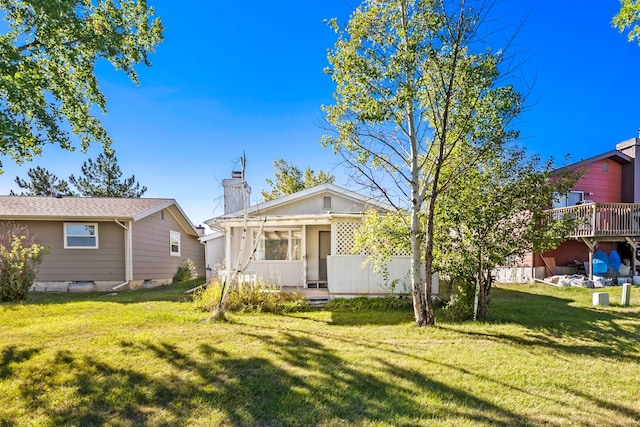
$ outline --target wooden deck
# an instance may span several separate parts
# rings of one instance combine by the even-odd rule
[[[549,219],[560,220],[569,216],[575,220],[576,224],[575,229],[566,237],[571,238],[589,238],[601,241],[622,241],[631,239],[636,240],[640,237],[640,204],[612,203],[589,203],[581,205],[548,210]]]

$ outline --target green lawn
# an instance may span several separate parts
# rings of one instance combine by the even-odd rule
[[[640,287],[633,288],[631,308],[619,307],[621,288],[609,288],[613,307],[591,307],[591,290],[534,285],[504,286],[494,289],[490,322],[457,324],[441,322],[436,328],[417,329],[412,323],[412,311],[377,312],[317,311],[289,315],[237,314],[224,324],[207,322],[207,313],[198,312],[182,295],[186,285],[167,289],[126,292],[115,295],[89,294],[34,295],[27,304],[0,305],[0,425],[202,425],[282,426],[315,425],[413,426],[417,425],[484,426],[544,425],[625,426],[640,424]]]

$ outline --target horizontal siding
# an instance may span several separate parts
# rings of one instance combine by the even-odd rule
[[[199,276],[205,277],[204,247],[195,236],[191,236],[186,233],[168,211],[164,210],[153,214],[133,224],[133,280],[147,280],[171,278],[175,274],[180,263],[187,259],[191,259],[194,263]],[[181,256],[170,256],[169,239],[170,231],[180,232],[181,242]]]
[[[570,240],[563,242],[557,249],[546,252],[541,256],[548,257],[554,257],[556,266],[569,266],[574,265],[576,261],[581,262],[588,261],[589,257],[589,251],[587,246],[583,242],[575,240]],[[609,242],[600,242],[596,250],[602,250],[608,254],[614,249],[616,248],[616,244]],[[544,264],[539,254],[536,254],[536,266],[543,266]]]
[[[277,206],[263,211],[262,213],[266,215],[300,215],[325,214],[329,211],[338,212],[361,212],[365,211],[370,207],[365,204],[330,192],[326,192],[303,199],[293,201],[285,205]],[[331,197],[331,209],[323,209],[323,197]]]
[[[586,166],[584,174],[578,181],[574,188],[577,191],[585,191],[584,199],[591,200],[597,203],[622,203],[622,165],[610,160],[605,159],[590,164]],[[587,193],[593,193],[591,196]]]
[[[31,235],[35,237],[36,242],[48,248],[48,252],[43,258],[42,263],[39,268],[36,280],[41,282],[58,281],[124,281],[125,274],[124,251],[124,231],[119,225],[109,222],[98,222],[98,249],[64,249],[64,235],[63,222],[55,221],[26,221],[21,223],[27,226]]]

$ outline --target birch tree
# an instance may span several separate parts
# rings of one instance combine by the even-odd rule
[[[335,20],[330,21],[339,38],[328,54],[329,66],[327,70],[336,85],[333,105],[323,107],[332,132],[323,137],[323,144],[341,155],[354,171],[353,178],[369,186],[400,212],[407,212],[406,224],[411,244],[411,283],[415,321],[418,326],[435,324],[431,294],[433,263],[434,211],[439,196],[455,179],[474,167],[481,157],[515,138],[518,134],[509,128],[510,121],[521,109],[522,97],[510,84],[502,84],[500,70],[504,60],[502,52],[487,47],[479,31],[490,8],[489,3],[458,0],[365,0],[354,12],[346,25],[342,26]],[[440,172],[446,167],[459,173],[443,179]]]
[[[239,276],[245,271],[254,258],[258,248],[259,237],[262,233],[264,224],[266,217],[262,221],[260,227],[257,233],[255,241],[251,242],[251,237],[248,224],[249,220],[248,211],[249,203],[248,198],[248,194],[246,190],[247,184],[245,180],[246,157],[244,153],[240,160],[241,165],[243,212],[243,225],[240,237],[239,251],[237,255],[236,263],[229,275],[226,276],[222,284],[222,288],[219,301],[212,309],[210,319],[218,321],[222,321],[226,320],[227,304],[228,298],[231,291],[237,284]],[[248,247],[251,252],[246,256]]]

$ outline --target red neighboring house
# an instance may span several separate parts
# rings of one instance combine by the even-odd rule
[[[628,260],[632,267],[631,272],[636,271],[636,266],[640,267],[640,261],[636,259],[636,249],[640,240],[640,138],[633,138],[617,144],[616,149],[564,167],[583,170],[583,174],[571,192],[557,200],[550,214],[556,217],[570,215],[577,219],[578,224],[567,240],[556,249],[542,254],[535,254],[527,260],[536,278],[548,276],[553,268],[553,259],[558,267],[555,273],[564,274],[576,272],[567,267],[574,267],[586,262],[587,270],[591,263],[594,251],[601,250],[608,254],[614,249],[617,250],[622,260]]]

